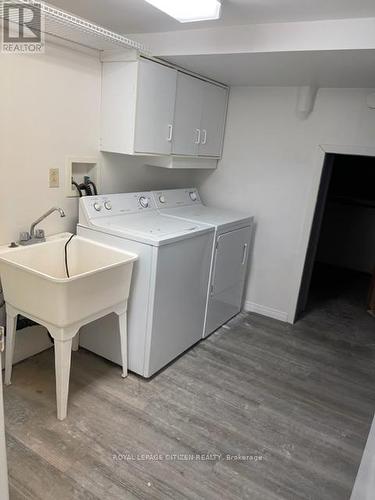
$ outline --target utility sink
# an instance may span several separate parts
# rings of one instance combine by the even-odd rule
[[[6,303],[35,318],[59,327],[69,326],[124,300],[128,297],[133,263],[136,259],[136,255],[128,253],[76,236],[70,242],[67,248],[67,266],[70,277],[68,277],[65,262],[65,246],[71,235],[66,233],[60,238],[26,247],[20,247],[0,254],[0,274]]]
[[[56,381],[57,411],[58,418],[62,420],[66,417],[72,345],[78,348],[78,342],[73,343],[73,339],[77,339],[80,327],[112,312],[118,315],[120,340],[123,370],[123,377],[127,376],[127,302],[129,295],[133,264],[138,256],[80,237],[65,233],[46,242],[10,250],[0,254],[0,274],[6,305],[7,319],[5,384],[10,385],[16,332],[17,316],[20,314],[33,320],[47,328],[54,340]]]

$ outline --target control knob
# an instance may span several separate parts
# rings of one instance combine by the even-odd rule
[[[147,197],[145,197],[143,196],[139,198],[139,202],[141,206],[141,207],[146,208],[148,208],[149,204],[149,201]]]
[[[101,211],[102,207],[98,202],[95,202],[93,206],[96,211],[99,212]]]
[[[112,205],[110,201],[105,201],[104,206],[106,210],[110,210],[112,209]]]

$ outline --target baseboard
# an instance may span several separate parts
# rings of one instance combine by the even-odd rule
[[[244,310],[248,312],[252,312],[268,317],[279,320],[283,322],[288,322],[288,313],[286,312],[275,309],[248,301],[246,301],[244,305]]]

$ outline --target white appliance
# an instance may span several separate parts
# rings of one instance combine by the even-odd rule
[[[162,213],[176,219],[190,221],[199,224],[205,224],[215,228],[215,240],[212,255],[209,287],[207,297],[207,303],[205,323],[203,331],[203,338],[217,329],[241,311],[245,283],[248,267],[249,250],[251,239],[253,223],[253,217],[236,212],[206,206],[202,204],[197,188],[190,189],[182,189],[153,192],[155,203]]]
[[[176,219],[160,214],[151,193],[132,193],[81,198],[78,231],[81,236],[137,254],[139,260],[135,263],[130,296],[128,314],[128,354],[129,370],[148,378],[202,338],[201,334],[205,320],[206,298],[209,278],[214,229],[206,225]],[[112,316],[82,328],[80,334],[80,345],[116,363],[121,364],[118,327]]]

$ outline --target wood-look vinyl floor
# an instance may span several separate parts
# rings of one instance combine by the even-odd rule
[[[69,500],[74,499],[161,499],[342,500],[349,499],[375,409],[375,322],[358,303],[346,302],[346,296],[320,304],[294,326],[251,314],[243,313],[148,382],[132,374],[125,381],[121,377],[120,368],[84,350],[73,354],[68,419],[64,422],[57,421],[55,415],[54,360],[52,349],[15,366],[12,386],[5,388],[5,404],[11,499]],[[221,455],[192,460],[185,460],[189,455]],[[159,460],[145,460],[147,454],[160,455]],[[226,455],[249,457],[229,460]]]

